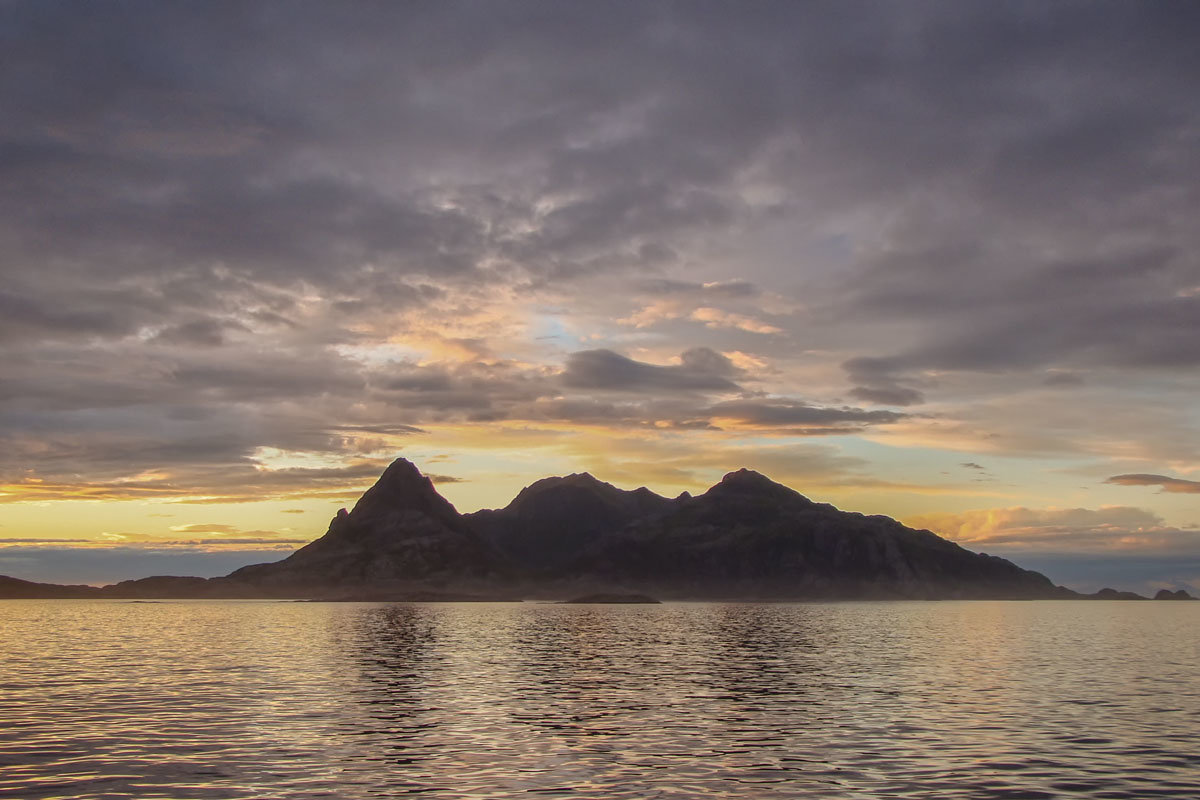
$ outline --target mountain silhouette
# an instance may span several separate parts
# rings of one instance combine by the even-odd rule
[[[507,558],[533,572],[552,572],[576,558],[589,547],[640,518],[651,517],[669,509],[673,502],[643,487],[633,491],[621,490],[586,473],[542,479],[523,489],[509,505],[500,510],[485,510],[466,515],[467,522]]]
[[[276,593],[303,593],[325,595],[353,592],[375,593],[419,587],[426,590],[497,583],[509,577],[506,560],[468,525],[452,505],[437,493],[431,481],[406,459],[395,460],[347,514],[344,509],[332,520],[326,534],[279,562],[247,566],[232,573],[224,580]]]
[[[569,568],[577,580],[642,587],[666,596],[787,598],[792,597],[873,598],[995,598],[1058,597],[1063,592],[1046,577],[997,557],[971,552],[928,531],[910,529],[889,518],[841,511],[830,505],[818,503],[758,473],[745,469],[730,473],[701,496],[674,501],[668,512],[640,519],[582,554]]]
[[[888,517],[845,512],[811,499],[754,471],[743,469],[730,473],[702,495],[665,498],[645,488],[625,491],[585,473],[542,479],[525,488],[504,508],[460,515],[411,461],[397,458],[351,509],[338,511],[325,534],[279,562],[247,566],[219,579],[155,576],[99,588],[36,583],[0,576],[0,597],[245,597],[287,597],[301,599],[490,599],[659,596],[676,599],[847,599],[1054,598],[1145,599],[1131,593],[1108,591],[1082,596],[1004,559],[967,550],[926,530],[913,530]]]

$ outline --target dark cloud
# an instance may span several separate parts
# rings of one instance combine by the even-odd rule
[[[225,344],[227,335],[232,332],[251,333],[250,328],[234,320],[219,320],[207,318],[167,327],[154,334],[150,341],[156,343],[204,347],[218,347]]]
[[[367,459],[399,435],[419,435],[444,422],[521,420],[711,429],[714,395],[768,387],[777,399],[735,401],[721,411],[742,423],[813,435],[908,419],[898,412],[809,406],[794,396],[846,396],[861,404],[908,408],[934,399],[961,374],[1017,377],[1012,386],[1132,386],[1186,397],[1200,356],[1200,162],[1194,157],[1200,120],[1192,77],[1200,72],[1200,14],[1188,3],[766,3],[747,8],[716,4],[579,3],[293,4],[71,3],[8,2],[0,8],[0,332],[6,351],[0,393],[0,474],[17,483],[36,477],[99,496],[199,492],[208,497],[288,496],[257,460],[263,447]],[[521,303],[530,317],[560,315],[573,325],[529,328],[538,347],[482,312]],[[841,364],[846,384],[805,393],[786,369]],[[363,476],[279,472],[298,491],[345,491]],[[454,357],[364,352],[384,342],[402,349],[433,327]],[[612,331],[646,299],[671,306],[645,329]],[[677,366],[645,363],[617,353],[635,349],[683,353]],[[1187,428],[1186,400],[1167,409]]]
[[[850,395],[856,399],[877,405],[909,406],[923,403],[925,399],[923,393],[909,385],[911,379],[907,381],[897,377],[897,372],[904,368],[904,364],[901,360],[893,358],[874,358],[861,357],[847,360],[842,365],[851,381],[863,384],[850,389]]]
[[[906,415],[888,411],[867,411],[850,407],[837,408],[817,407],[794,401],[784,400],[737,400],[715,404],[707,410],[715,417],[732,418],[749,425],[776,426],[843,426],[850,424],[854,430],[864,425],[892,423],[904,419]]]
[[[897,385],[892,385],[889,381],[888,385],[878,385],[874,387],[857,386],[850,390],[850,395],[858,400],[877,405],[908,406],[923,403],[925,395],[914,389]]]
[[[1082,386],[1085,384],[1084,378],[1074,373],[1059,371],[1053,371],[1043,379],[1042,384],[1049,387],[1062,388],[1072,388]]]
[[[609,391],[652,392],[717,392],[738,391],[739,387],[728,378],[737,373],[727,357],[706,348],[696,348],[681,354],[682,365],[662,366],[640,362],[606,349],[580,351],[569,356],[562,377],[563,384],[570,388]]]
[[[1160,486],[1164,492],[1173,493],[1200,494],[1200,482],[1154,474],[1125,474],[1109,477],[1104,483],[1127,486]]]

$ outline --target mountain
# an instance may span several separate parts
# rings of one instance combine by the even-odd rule
[[[1181,589],[1174,591],[1166,589],[1160,589],[1156,594],[1154,600],[1169,600],[1173,601],[1180,600],[1197,600],[1186,591]]]
[[[759,473],[743,469],[729,474],[701,496],[677,500],[669,511],[639,520],[582,553],[567,569],[568,578],[586,584],[631,587],[668,597],[785,598],[1007,598],[1060,597],[1065,592],[1040,573],[1025,570],[1002,558],[973,553],[928,531],[910,529],[889,518],[840,511],[829,504],[819,504]]]
[[[504,509],[480,511],[464,516],[470,526],[507,558],[535,573],[552,573],[576,558],[590,546],[639,519],[652,517],[669,509],[673,502],[643,487],[632,491],[621,490],[586,473],[542,479],[523,489]]]
[[[0,598],[9,599],[57,599],[80,598],[97,596],[100,591],[97,587],[82,585],[64,585],[33,582],[0,575]]]
[[[343,509],[333,519],[326,534],[281,561],[244,567],[218,581],[252,587],[263,593],[331,597],[345,594],[382,596],[388,593],[446,591],[457,593],[473,588],[493,588],[512,579],[506,560],[468,525],[452,505],[437,493],[431,481],[406,459],[396,459],[348,513]]]
[[[247,566],[219,579],[155,576],[99,588],[40,584],[0,577],[0,597],[278,597],[324,599],[461,599],[654,595],[676,599],[1083,598],[1002,558],[971,552],[926,530],[912,530],[887,517],[845,512],[810,499],[751,470],[733,471],[702,495],[666,499],[645,488],[624,491],[584,473],[540,480],[526,488],[505,508],[460,515],[410,461],[398,458],[349,511],[340,510],[324,535],[279,562]],[[1090,597],[1128,596],[1111,590]]]

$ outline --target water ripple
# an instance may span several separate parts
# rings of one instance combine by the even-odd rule
[[[524,604],[310,604],[251,602],[132,603],[71,601],[0,602],[0,798],[269,798],[281,800],[415,796],[429,798],[846,798],[1200,798],[1200,749],[1195,734],[1200,708],[1199,604],[1023,603],[681,604],[595,607]]]

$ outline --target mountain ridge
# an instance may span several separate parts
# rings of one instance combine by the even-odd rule
[[[670,599],[775,600],[926,599],[1147,599],[1109,589],[1083,596],[1002,558],[973,552],[926,530],[911,529],[888,517],[841,511],[747,468],[730,472],[702,494],[665,498],[644,487],[625,491],[585,473],[541,479],[526,487],[504,508],[460,514],[412,462],[396,458],[350,510],[340,509],[324,534],[280,561],[247,566],[215,579],[157,576],[98,587],[47,585],[0,576],[0,597],[227,598],[285,598],[327,600],[550,599],[594,595],[652,594]],[[1185,592],[1160,593],[1161,599],[1190,599]]]

